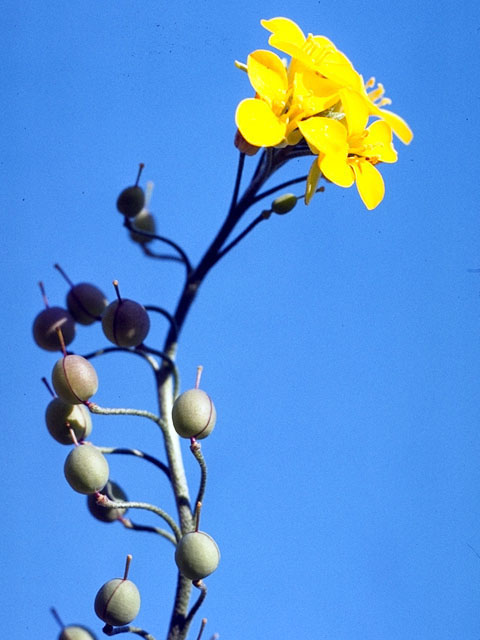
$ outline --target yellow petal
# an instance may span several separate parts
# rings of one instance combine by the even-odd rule
[[[256,50],[249,55],[247,61],[248,76],[251,83],[256,92],[264,99],[270,102],[281,103],[281,109],[285,103],[288,86],[287,73],[284,65],[282,61],[275,53],[264,50]]]
[[[355,175],[357,188],[360,196],[366,207],[370,210],[374,209],[382,201],[385,192],[384,181],[379,171],[371,163],[366,160],[360,158],[351,164]]]
[[[369,115],[369,109],[364,97],[357,92],[349,89],[344,88],[339,91],[339,94],[346,120],[349,134],[354,135],[363,132],[367,124]]]
[[[413,133],[406,122],[401,117],[394,113],[387,110],[378,108],[375,104],[371,109],[371,113],[378,116],[387,122],[398,137],[404,144],[409,144],[413,138]]]
[[[300,49],[305,41],[305,37],[302,31],[294,21],[283,17],[278,17],[268,20],[261,20],[261,25],[273,34],[269,37],[269,44],[274,47],[276,40],[292,44]]]
[[[243,136],[250,144],[261,147],[263,146],[270,147],[281,143],[285,135],[286,127],[284,123],[274,114],[266,102],[259,99],[248,98],[239,103],[235,116],[235,121],[238,128]]]
[[[355,178],[352,170],[350,166],[347,162],[346,154],[326,154],[320,163],[321,170],[325,177],[335,184],[346,188],[352,186]]]
[[[397,161],[397,153],[392,143],[392,131],[389,125],[384,120],[379,120],[372,123],[367,130],[368,134],[365,139],[365,150],[361,155],[368,157],[375,158],[383,162],[389,163],[393,163]]]
[[[297,71],[294,75],[293,84],[294,90],[292,99],[300,104],[303,113],[303,117],[320,113],[325,110],[333,106],[338,100],[338,85],[311,70],[305,68],[303,71]]]
[[[312,164],[307,178],[305,196],[305,204],[308,205],[316,192],[317,186],[321,173],[317,159],[316,157]]]
[[[298,126],[306,140],[316,148],[325,153],[344,153],[346,158],[348,148],[347,141],[347,131],[345,126],[339,121],[324,117],[312,117],[298,123]]]
[[[337,83],[341,87],[348,87],[353,89],[359,91],[363,88],[363,82],[362,78],[354,68],[347,56],[337,49],[333,43],[323,36],[309,36],[304,50],[307,49],[310,54],[311,61],[310,66],[321,73],[321,74]]]

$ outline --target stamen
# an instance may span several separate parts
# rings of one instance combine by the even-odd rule
[[[372,77],[370,77],[368,81],[365,83],[365,87],[366,89],[371,88],[375,86],[375,79],[372,75]]]
[[[377,87],[376,89],[368,93],[368,97],[372,102],[376,102],[377,100],[381,99],[384,93],[383,88]]]

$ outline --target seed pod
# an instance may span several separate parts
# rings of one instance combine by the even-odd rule
[[[68,455],[64,465],[64,473],[67,480],[71,487],[79,493],[86,494],[91,494],[97,492],[106,485],[109,475],[109,467],[106,459],[100,451],[93,445],[89,443],[85,443],[74,447],[74,448]]]
[[[40,312],[36,317],[33,324],[33,333],[34,339],[38,346],[49,351],[58,351],[62,349],[56,330],[58,328],[62,329],[63,338],[66,345],[70,344],[73,340],[75,336],[75,323],[71,314],[65,309],[56,306],[52,307],[48,307]]]
[[[45,415],[46,423],[49,432],[56,441],[62,444],[73,444],[70,428],[74,430],[75,436],[78,441],[86,439],[90,435],[92,428],[92,423],[90,413],[84,405],[78,404],[71,404],[66,402],[57,396],[48,404]]]
[[[143,189],[140,186],[136,185],[124,189],[117,198],[117,210],[128,218],[133,218],[143,209],[145,202],[145,197]]]
[[[285,214],[289,212],[296,206],[297,202],[297,198],[294,194],[288,193],[280,196],[273,201],[271,207],[272,211],[278,214]]]
[[[203,390],[195,388],[186,391],[177,398],[173,406],[172,413],[174,428],[181,437],[190,438],[202,439],[208,436],[212,431],[216,422],[216,410],[212,400]]]
[[[132,226],[134,230],[130,231],[130,238],[134,241],[140,244],[148,244],[153,239],[140,233],[136,233],[135,230],[142,231],[152,234],[154,234],[156,230],[155,220],[152,214],[144,208],[140,213],[136,215],[132,222]]]
[[[91,494],[87,496],[87,505],[90,512],[95,518],[103,522],[110,523],[115,521],[124,515],[127,510],[126,508],[122,508],[118,509],[110,507],[104,507],[98,504],[95,494]],[[103,489],[100,490],[100,493],[107,496],[111,500],[115,500],[123,502],[128,500],[126,494],[118,484],[110,480],[109,480]]]
[[[220,552],[218,546],[213,538],[206,533],[201,531],[196,531],[185,534],[177,545],[175,553],[175,561],[180,572],[186,577],[194,581],[202,579],[214,572],[219,564],[220,558]]]
[[[119,346],[124,347],[134,347],[140,345],[146,337],[150,328],[150,320],[147,312],[142,305],[132,300],[124,299],[113,301],[106,309],[102,319],[102,327],[105,335],[110,341]]]
[[[59,636],[57,640],[97,640],[97,636],[94,635],[90,630],[83,626],[77,625],[71,625],[64,627]]]
[[[116,578],[105,583],[98,592],[96,596],[94,606],[95,612],[100,619],[113,626],[119,626],[129,624],[138,614],[141,602],[139,592],[135,584],[128,579]]]
[[[54,388],[57,393],[65,402],[73,404],[79,404],[88,400],[98,390],[98,378],[95,370],[88,360],[78,355],[71,355],[65,356],[57,361],[52,371],[52,381]]]
[[[93,284],[85,283],[80,283],[71,287],[67,295],[67,306],[71,314],[76,321],[83,325],[89,325],[100,319],[108,303],[107,299],[102,291]]]

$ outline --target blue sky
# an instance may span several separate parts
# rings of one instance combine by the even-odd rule
[[[201,523],[221,547],[221,566],[207,581],[209,593],[201,614],[209,619],[207,631],[228,639],[463,640],[480,638],[479,379],[480,275],[468,270],[480,268],[477,148],[480,91],[478,65],[480,14],[477,3],[400,2],[247,2],[242,4],[133,2],[6,2],[0,46],[3,50],[2,252],[4,367],[2,398],[4,497],[2,546],[4,637],[54,639],[59,630],[48,609],[55,605],[64,621],[86,624],[103,636],[92,607],[95,594],[104,581],[122,574],[125,554],[133,554],[131,576],[143,594],[138,623],[158,638],[165,637],[175,586],[174,554],[166,541],[94,521],[62,475],[68,449],[49,439],[43,416],[49,398],[39,379],[49,375],[56,357],[38,349],[31,340],[31,325],[42,304],[37,283],[43,279],[51,304],[63,304],[67,287],[52,265],[58,261],[74,281],[94,282],[113,300],[112,279],[119,279],[123,296],[173,309],[184,277],[178,265],[148,261],[126,236],[114,203],[120,190],[133,182],[139,161],[146,165],[142,182],[156,182],[151,205],[160,233],[179,242],[196,262],[221,224],[229,203],[236,170],[234,111],[239,101],[252,94],[247,78],[232,64],[268,42],[259,19],[283,15],[293,19],[306,31],[329,36],[363,75],[384,82],[394,110],[408,121],[416,137],[408,148],[398,142],[399,162],[382,168],[387,193],[380,207],[368,213],[354,190],[330,186],[309,205],[263,223],[214,269],[204,284],[183,331],[178,359],[184,389],[194,385],[196,365],[204,365],[203,386],[217,404],[218,426],[202,447],[211,473]],[[97,361],[99,405],[156,408],[151,376],[138,359],[113,354]],[[119,457],[109,459],[112,474],[131,498],[173,509],[166,479],[143,462]],[[139,448],[163,457],[159,434],[144,420],[96,416],[91,439],[97,445]],[[73,348],[82,354],[107,344],[99,326],[79,329]],[[304,159],[291,162],[280,174],[286,179],[303,174],[310,162]],[[185,460],[192,493],[197,491],[198,471],[185,444]],[[149,342],[161,348],[165,323],[155,316]],[[154,516],[131,514],[137,521],[154,524]]]

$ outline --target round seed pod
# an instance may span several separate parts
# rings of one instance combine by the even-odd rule
[[[65,402],[73,404],[80,404],[88,400],[98,390],[98,378],[95,370],[90,362],[81,356],[72,354],[65,356],[57,361],[52,371],[52,380],[53,386],[56,392]]]
[[[40,347],[48,351],[58,351],[62,349],[56,330],[58,328],[62,329],[63,338],[66,345],[70,344],[73,340],[75,336],[75,323],[73,318],[69,311],[60,307],[49,307],[41,311],[36,317],[33,324],[33,334],[36,344]]]
[[[98,504],[97,503],[95,494],[89,494],[87,497],[87,506],[93,517],[103,522],[109,523],[114,522],[124,515],[127,510],[126,508],[122,508],[118,509],[109,507],[104,507]],[[128,500],[126,494],[118,484],[110,480],[109,480],[103,489],[101,489],[100,493],[107,496],[111,500],[115,500],[123,502]]]
[[[67,457],[64,466],[64,473],[68,482],[73,489],[79,493],[86,494],[90,494],[95,493],[105,486],[108,480],[109,472],[109,467],[106,459],[100,451],[92,444],[86,443],[74,447]]]
[[[206,533],[199,531],[196,531],[185,534],[177,545],[175,553],[175,561],[180,572],[186,577],[194,581],[202,579],[214,572],[219,564],[220,558],[220,552],[218,546],[213,538]]]
[[[102,291],[93,284],[85,283],[80,283],[73,286],[68,293],[66,301],[69,312],[77,322],[83,325],[89,325],[100,319],[108,303],[107,299]]]
[[[296,206],[297,202],[297,198],[294,194],[288,193],[280,196],[273,201],[271,207],[272,211],[278,214],[285,214],[289,212]]]
[[[156,230],[156,226],[154,217],[147,209],[143,209],[132,219],[132,225],[134,229],[154,234]],[[134,241],[140,244],[148,244],[153,239],[133,231],[130,231],[130,238]]]
[[[129,624],[137,615],[139,611],[141,602],[139,592],[135,584],[128,579],[116,578],[105,583],[98,592],[96,596],[94,606],[95,612],[100,619],[113,626],[119,626]]]
[[[135,185],[124,189],[117,198],[117,207],[118,211],[127,217],[132,218],[136,216],[143,209],[145,202],[145,195],[143,189],[137,185]]]
[[[71,625],[64,627],[57,640],[97,640],[97,636],[93,634],[90,630],[83,626],[77,625]]]
[[[172,416],[174,427],[180,437],[202,439],[208,436],[212,431],[216,422],[216,410],[212,400],[202,389],[190,389],[181,394],[174,403],[172,410]]]
[[[90,435],[92,428],[92,423],[90,413],[84,405],[78,404],[71,404],[66,402],[57,396],[49,402],[45,414],[46,424],[49,432],[56,441],[62,444],[73,444],[72,438],[70,432],[70,427],[74,431],[77,441],[84,440]]]
[[[112,302],[106,309],[102,319],[102,326],[104,333],[108,340],[121,347],[134,347],[140,345],[146,337],[150,328],[150,320],[147,312],[141,304],[129,299],[123,299]]]

